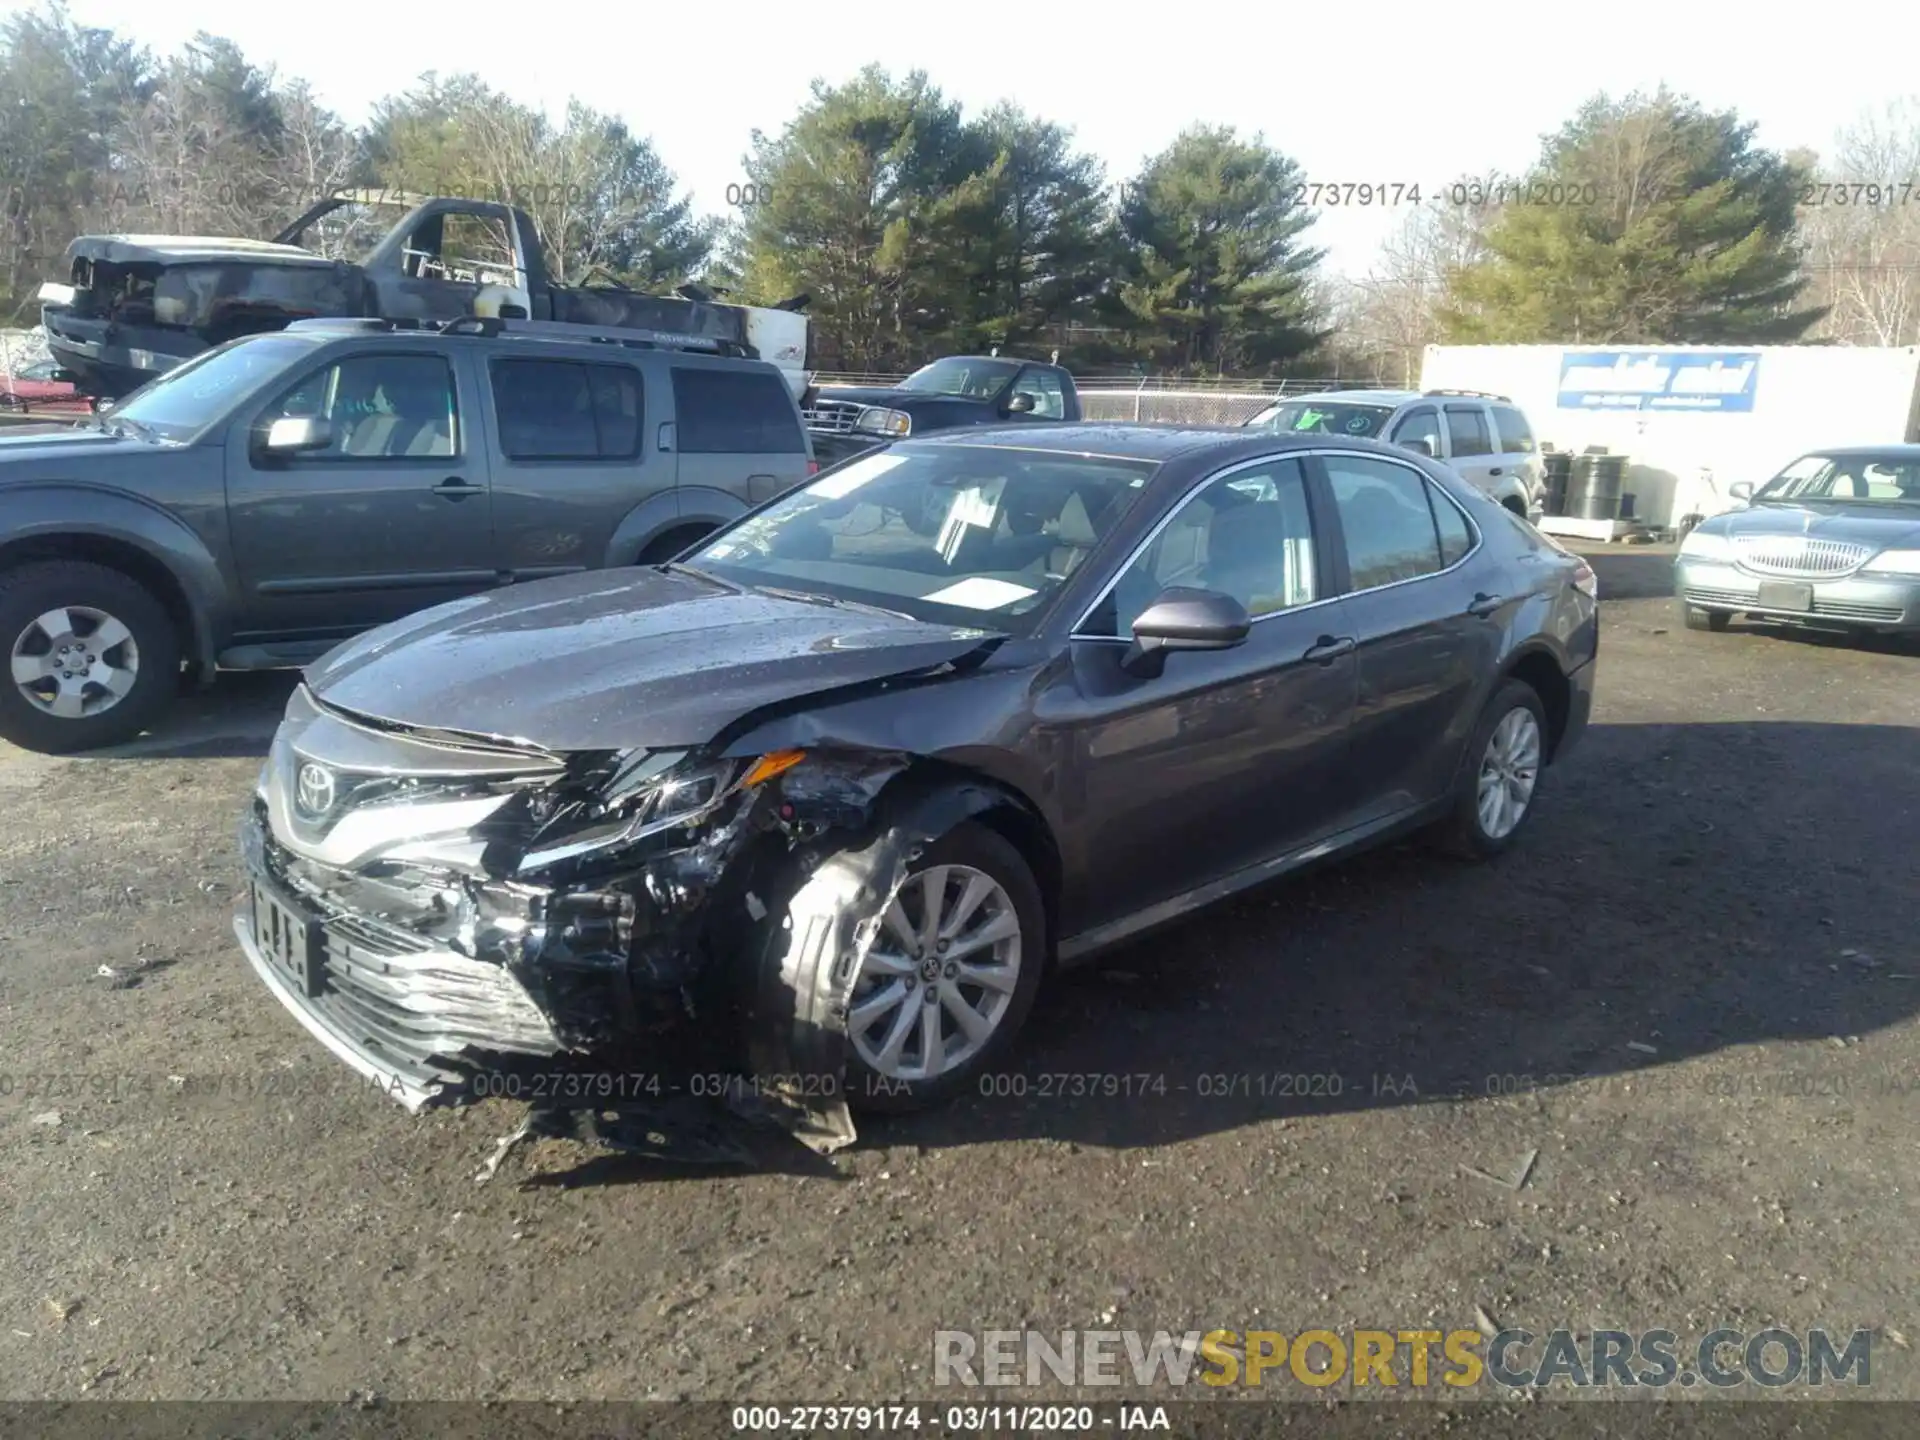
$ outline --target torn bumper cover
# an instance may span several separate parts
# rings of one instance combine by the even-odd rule
[[[408,1109],[498,1094],[590,1105],[619,1100],[639,1072],[670,1093],[675,1073],[750,1075],[733,1098],[825,1151],[853,1138],[844,1097],[847,1000],[884,915],[923,844],[988,800],[949,790],[882,817],[875,800],[912,757],[872,752],[791,751],[732,760],[697,752],[598,752],[582,756],[394,727],[325,708],[303,688],[295,694],[242,824],[241,845],[250,884],[234,923],[244,953],[264,983],[320,1043]],[[531,1071],[549,1083],[534,1088],[502,1081]]]

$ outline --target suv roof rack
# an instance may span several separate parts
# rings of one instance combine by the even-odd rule
[[[1511,400],[1509,396],[1479,390],[1447,388],[1427,389],[1421,393],[1423,397],[1448,396],[1480,398],[1511,404]]]
[[[375,333],[422,332],[481,338],[505,337],[617,345],[628,348],[667,349],[750,359],[760,358],[750,347],[726,339],[653,330],[561,322],[466,316],[444,321],[366,317],[328,317],[299,320],[286,327],[291,330]]]

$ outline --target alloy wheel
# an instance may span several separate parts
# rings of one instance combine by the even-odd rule
[[[140,661],[138,646],[128,626],[104,610],[88,606],[70,605],[46,611],[28,624],[16,638],[11,648],[10,675],[21,694],[38,710],[61,719],[82,719],[112,710],[135,687]]]
[[[890,1081],[930,1081],[969,1063],[992,1038],[1012,1003],[1021,966],[1021,924],[1011,896],[1003,885],[986,872],[964,864],[934,865],[909,880],[887,911],[851,996],[848,1030],[857,1055],[876,1074]]]
[[[1477,809],[1482,830],[1489,840],[1500,840],[1511,834],[1526,814],[1538,778],[1542,748],[1540,728],[1531,710],[1517,706],[1503,717],[1490,736],[1481,764],[1477,792]]]

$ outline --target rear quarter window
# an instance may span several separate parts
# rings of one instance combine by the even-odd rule
[[[642,416],[642,385],[639,373],[627,365],[505,358],[492,361],[489,371],[501,451],[513,461],[630,460],[639,454]]]
[[[676,444],[681,453],[806,454],[806,440],[790,393],[781,377],[763,371],[674,366],[673,381],[676,405]]]

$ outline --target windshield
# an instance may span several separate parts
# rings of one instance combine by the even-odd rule
[[[1376,436],[1393,412],[1392,408],[1373,405],[1302,400],[1284,402],[1268,407],[1247,422],[1249,428],[1262,428],[1282,433],[1310,432],[1362,437]]]
[[[296,359],[312,349],[312,342],[270,334],[245,338],[207,352],[145,384],[101,418],[108,427],[123,421],[162,440],[186,442],[225,418],[234,403],[264,381],[285,371]]]
[[[1152,462],[970,445],[901,445],[836,468],[729,530],[688,559],[690,566],[732,583],[864,603],[938,623],[977,625],[1023,634],[1037,614],[1136,502],[1157,466]]]
[[[1759,490],[1753,498],[1757,501],[1819,501],[1905,504],[1920,507],[1920,459],[1901,456],[1834,456],[1815,454],[1800,458]]]
[[[1003,390],[1020,368],[1020,362],[968,357],[947,357],[920,368],[898,386],[901,391],[958,396],[977,399],[991,399]]]

